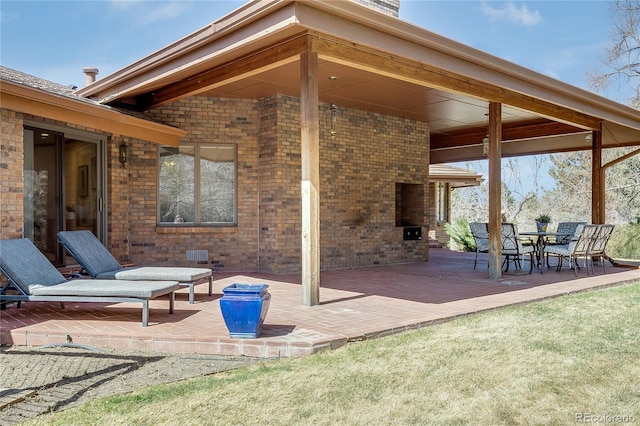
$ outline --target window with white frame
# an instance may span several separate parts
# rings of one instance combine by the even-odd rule
[[[159,213],[158,222],[162,225],[234,225],[236,221],[236,144],[195,145],[181,144],[179,148],[159,147],[159,180],[158,184]]]

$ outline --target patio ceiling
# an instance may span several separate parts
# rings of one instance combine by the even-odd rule
[[[320,102],[428,122],[431,130],[431,164],[484,158],[482,141],[487,132],[489,102],[502,103],[502,156],[512,156],[591,149],[593,144],[585,137],[602,129],[603,147],[640,145],[640,112],[444,38],[397,19],[380,14],[351,2],[284,1],[250,2],[230,14],[116,73],[77,92],[108,104],[143,110],[197,94],[254,99],[279,94],[299,97],[301,89],[300,54],[309,50],[318,53],[318,89]]]

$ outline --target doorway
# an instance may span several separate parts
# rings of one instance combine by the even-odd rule
[[[57,131],[24,127],[25,160],[24,165],[24,237],[31,239],[55,266],[63,266],[68,263],[57,240],[57,233],[62,230],[89,230],[99,237],[103,235],[104,212],[102,208],[103,182],[102,152],[105,140]]]

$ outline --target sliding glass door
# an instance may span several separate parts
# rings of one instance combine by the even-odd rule
[[[25,158],[24,169],[24,222],[25,237],[31,239],[35,244],[57,267],[66,263],[56,237],[58,231],[86,229],[98,236],[102,235],[103,212],[102,205],[102,163],[101,158],[102,144],[100,140],[92,141],[62,132],[31,128],[25,128],[24,133]]]

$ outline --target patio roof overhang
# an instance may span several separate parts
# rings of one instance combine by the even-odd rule
[[[304,305],[319,304],[319,124],[318,103],[322,102],[427,122],[430,130],[430,163],[434,164],[484,158],[483,139],[488,135],[489,192],[490,278],[500,279],[500,177],[502,157],[581,150],[591,150],[593,154],[592,221],[601,224],[604,219],[604,175],[600,156],[603,148],[640,145],[640,111],[527,69],[349,1],[254,0],[244,5],[224,17],[170,45],[80,90],[77,94],[110,105],[143,111],[193,95],[254,99],[281,94],[299,97],[301,101],[302,276]]]
[[[602,148],[640,145],[640,113],[636,110],[445,38],[395,18],[381,14],[349,1],[337,2],[274,0],[250,2],[211,24],[103,79],[76,92],[106,104],[144,110],[197,94],[255,99],[276,94],[301,96],[300,59],[303,52],[310,51],[318,54],[318,100],[323,102],[428,122],[430,127],[431,163],[484,159],[482,141],[487,132],[489,103],[502,104],[502,157],[592,149],[591,131],[601,132]]]
[[[473,171],[444,164],[431,164],[429,167],[429,182],[436,182],[449,183],[451,188],[459,188],[475,186],[479,186],[484,180],[481,175]]]
[[[161,144],[178,146],[180,138],[187,134],[184,130],[124,114],[104,105],[97,105],[19,84],[3,79],[0,85],[0,104],[4,108],[14,111],[63,122],[91,128],[113,134],[142,139]]]

